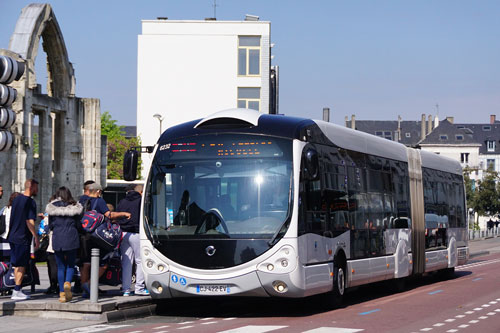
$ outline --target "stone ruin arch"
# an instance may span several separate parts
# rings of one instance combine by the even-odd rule
[[[11,84],[18,92],[18,96],[12,107],[16,114],[16,121],[11,130],[14,135],[14,146],[7,152],[0,152],[0,183],[4,189],[4,197],[0,202],[0,206],[6,205],[10,193],[17,191],[22,192],[25,179],[35,178],[40,182],[37,202],[39,211],[43,211],[49,198],[59,186],[67,186],[76,198],[81,193],[84,180],[93,179],[105,186],[106,176],[106,148],[102,146],[100,130],[100,100],[93,98],[80,98],[75,96],[75,86],[76,82],[74,70],[69,58],[62,33],[50,4],[31,4],[23,8],[9,43],[9,50],[0,50],[0,54],[4,54],[25,62],[26,68],[23,78]],[[42,94],[36,79],[35,62],[39,50],[40,38],[47,57],[47,94]]]

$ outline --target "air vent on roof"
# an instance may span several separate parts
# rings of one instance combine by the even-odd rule
[[[223,129],[244,128],[248,128],[253,126],[254,125],[246,121],[240,119],[228,118],[218,118],[214,119],[208,120],[207,121],[195,127],[205,129]]]
[[[202,120],[194,126],[195,128],[214,129],[249,128],[247,127],[257,126],[259,118],[262,114],[257,111],[247,109],[243,109],[231,109],[218,112],[208,116]]]

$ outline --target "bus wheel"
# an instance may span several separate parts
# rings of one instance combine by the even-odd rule
[[[329,296],[330,300],[330,305],[334,308],[339,308],[342,303],[343,298],[345,291],[345,279],[346,281],[345,272],[345,266],[341,266],[336,263],[334,266],[334,271],[333,288]]]
[[[453,279],[455,276],[455,267],[450,267],[452,268],[447,268],[440,271],[441,274],[440,274],[443,279]]]

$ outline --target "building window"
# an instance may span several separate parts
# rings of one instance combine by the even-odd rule
[[[494,152],[496,147],[495,142],[495,141],[488,140],[487,143],[487,151],[490,152]]]
[[[238,75],[243,76],[260,76],[260,36],[239,36],[238,51]]]
[[[469,161],[468,162],[469,153],[461,153],[461,163],[468,163]]]
[[[463,141],[464,138],[463,135],[456,135],[456,140],[459,141]]]
[[[406,132],[408,133],[405,133],[406,138],[410,138],[411,137],[411,133],[410,132]]]
[[[483,131],[491,131],[491,126],[487,125],[482,127]]]
[[[252,109],[260,111],[260,88],[256,88],[238,87],[238,97],[237,104],[238,108],[245,108]]]
[[[383,137],[383,132],[381,131],[376,131],[375,134],[376,136]]]
[[[440,140],[444,141],[448,139],[448,136],[446,135],[441,135],[439,136]]]
[[[390,131],[384,131],[384,138],[389,139],[387,140],[392,140],[392,132]]]
[[[491,170],[495,171],[495,159],[487,159],[487,169],[490,169],[491,167]]]

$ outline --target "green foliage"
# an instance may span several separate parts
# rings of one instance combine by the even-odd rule
[[[34,133],[33,136],[33,154],[35,158],[38,157],[39,157],[40,148],[39,141],[39,137],[38,133]]]
[[[466,175],[464,169],[464,180],[466,185],[467,199],[468,207],[473,209],[479,215],[497,215],[500,211],[500,197],[499,174],[490,168],[488,168],[483,177],[483,179],[478,181],[476,188],[474,191],[468,188],[468,181],[470,181]],[[478,225],[478,221],[475,221],[474,226]]]
[[[132,147],[136,147],[141,145],[140,138],[135,137],[126,139],[124,136],[124,126],[120,126],[116,124],[116,120],[113,120],[110,114],[106,111],[101,116],[101,134],[107,136],[107,179],[123,179],[123,160],[125,152]],[[138,178],[140,178],[141,160],[139,157],[138,170]]]

